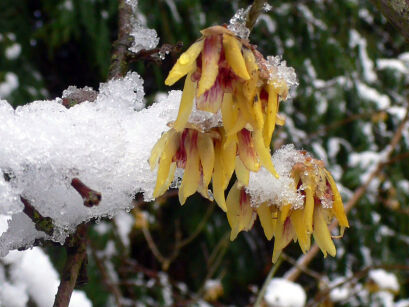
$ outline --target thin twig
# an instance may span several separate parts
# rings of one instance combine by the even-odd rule
[[[264,0],[254,0],[247,17],[246,27],[251,31],[253,28],[258,18],[263,11],[265,3],[268,1]]]
[[[409,266],[405,265],[371,265],[355,273],[351,276],[321,291],[314,297],[313,301],[308,304],[307,307],[311,307],[319,305],[323,301],[328,297],[331,291],[350,282],[357,281],[362,278],[366,276],[372,270],[376,269],[395,270],[405,270],[409,271]]]
[[[77,282],[78,277],[83,264],[86,259],[86,242],[87,224],[82,224],[78,226],[76,231],[70,241],[73,242],[71,246],[66,246],[67,258],[63,271],[60,284],[55,298],[54,307],[68,307],[72,293]]]
[[[281,257],[286,261],[292,265],[297,267],[304,273],[310,276],[319,281],[323,278],[322,277],[321,274],[310,269],[308,267],[300,266],[295,259],[287,255],[286,253],[282,252]]]
[[[111,63],[108,74],[108,79],[116,79],[124,76],[128,70],[128,64],[126,59],[128,51],[128,49],[132,43],[132,39],[130,35],[131,29],[132,7],[124,0],[118,0],[118,36],[117,40],[113,44],[113,48],[112,52]]]
[[[117,306],[120,307],[122,306],[121,301],[122,295],[120,290],[116,285],[111,279],[105,267],[104,260],[99,258],[96,251],[96,247],[90,242],[91,251],[92,257],[93,257],[98,268],[101,274],[102,280],[106,287],[114,296],[115,301]]]
[[[54,228],[51,217],[43,217],[31,204],[27,199],[21,196],[20,195],[20,199],[24,206],[23,212],[32,220],[35,226],[36,230],[41,231],[51,236],[54,232]]]
[[[277,261],[272,267],[265,280],[261,289],[258,294],[254,307],[260,307],[266,291],[267,287],[271,280],[274,276],[281,264],[283,260],[281,256]]]
[[[348,213],[358,202],[367,190],[369,186],[373,179],[377,177],[382,170],[384,166],[388,164],[388,162],[380,161],[377,166],[371,173],[366,181],[357,189],[353,195],[345,205],[345,213]],[[297,260],[297,265],[290,269],[283,277],[289,280],[294,281],[298,278],[301,273],[300,267],[307,267],[308,265],[316,255],[319,251],[319,246],[315,243],[308,252]],[[409,120],[409,105],[405,116],[402,120],[398,128],[392,138],[390,142],[387,146],[387,151],[385,157],[388,159],[394,151],[396,147],[401,139],[403,130]],[[329,227],[330,231],[335,228],[339,223],[335,220]]]
[[[73,178],[71,182],[71,186],[80,194],[83,199],[84,203],[84,206],[89,207],[97,206],[101,200],[101,193],[94,190],[90,188],[86,185],[79,179],[77,178]]]

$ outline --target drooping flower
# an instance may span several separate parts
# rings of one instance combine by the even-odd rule
[[[183,205],[188,197],[197,191],[207,198],[209,198],[208,190],[208,186],[211,180],[215,164],[215,157],[214,140],[221,138],[217,128],[206,132],[202,131],[193,125],[189,125],[189,128],[185,128],[182,132],[178,132],[173,128],[163,134],[153,148],[149,161],[152,171],[158,164],[157,182],[153,194],[155,198],[163,194],[169,187],[174,179],[176,168],[180,168],[184,169],[183,179],[179,188],[179,202]]]
[[[203,36],[181,55],[167,77],[165,83],[170,86],[186,75],[183,93],[177,118],[174,124],[174,129],[179,132],[183,130],[187,124],[194,105],[199,110],[215,113],[221,111],[223,120],[223,126],[228,136],[232,136],[245,129],[252,131],[261,130],[265,147],[270,150],[271,138],[276,124],[284,124],[283,118],[278,115],[279,100],[286,98],[288,88],[285,81],[275,74],[276,67],[270,65],[249,41],[236,37],[233,32],[222,26],[214,26],[201,31]]]
[[[269,151],[264,145],[262,134],[260,130],[250,131],[244,128],[232,136],[228,136],[222,127],[217,127],[206,130],[192,124],[186,124],[190,128],[185,128],[182,132],[178,132],[173,128],[162,135],[152,150],[149,162],[152,170],[159,164],[156,185],[153,196],[157,197],[163,194],[170,186],[174,178],[176,168],[183,168],[184,172],[182,182],[179,189],[179,203],[184,204],[186,198],[197,191],[209,199],[208,186],[212,179],[213,196],[219,206],[226,212],[225,191],[234,172],[239,180],[240,184],[244,186],[248,185],[250,171],[257,172],[262,165],[272,173],[276,174]]]
[[[311,244],[311,234],[325,256],[329,254],[335,257],[336,250],[328,226],[333,217],[337,219],[341,229],[342,237],[345,227],[349,227],[340,195],[334,180],[331,175],[324,167],[323,162],[305,155],[305,159],[293,165],[292,174],[294,184],[293,188],[304,196],[304,205],[299,208],[290,203],[278,206],[277,204],[264,202],[255,207],[250,200],[251,196],[247,194],[244,188],[237,183],[231,189],[227,198],[227,218],[232,229],[230,238],[234,240],[238,233],[243,230],[249,230],[252,226],[257,215],[258,215],[266,237],[269,241],[274,236],[273,262],[277,261],[282,250],[293,240],[298,242],[304,254],[309,249]]]

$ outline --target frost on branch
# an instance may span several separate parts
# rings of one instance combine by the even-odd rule
[[[90,219],[113,215],[122,209],[130,208],[131,201],[135,193],[143,192],[146,200],[151,200],[156,177],[155,173],[151,172],[147,161],[153,146],[162,133],[168,129],[168,123],[176,117],[181,92],[174,91],[147,109],[143,109],[143,82],[137,73],[129,73],[125,78],[101,84],[99,94],[94,102],[85,101],[68,109],[62,105],[62,99],[58,98],[52,101],[36,101],[14,110],[6,101],[0,101],[0,169],[2,173],[0,179],[0,215],[12,215],[8,230],[0,236],[0,256],[4,256],[9,250],[33,244],[35,239],[48,238],[46,234],[35,229],[34,224],[22,211],[23,207],[20,196],[28,200],[41,215],[51,218],[55,223],[54,232],[49,239],[63,243],[67,235],[79,224]],[[99,206],[91,208],[84,207],[82,198],[71,185],[71,180],[76,177],[103,196]],[[76,89],[72,86],[64,94],[64,98],[73,93]]]
[[[131,26],[132,28],[130,34],[134,40],[132,46],[128,49],[136,54],[143,49],[147,50],[155,48],[158,45],[159,41],[156,30],[147,28],[146,25],[146,21],[144,17],[139,12],[137,8],[138,2],[137,0],[126,0],[132,9],[133,17],[131,20]]]

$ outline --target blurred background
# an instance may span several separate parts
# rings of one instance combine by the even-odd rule
[[[337,182],[345,203],[374,174],[365,191],[348,215],[350,226],[342,239],[336,239],[337,257],[324,259],[319,253],[296,280],[306,292],[310,306],[409,306],[409,189],[409,129],[404,128],[393,153],[385,161],[385,153],[408,108],[409,80],[409,45],[368,0],[329,0],[269,1],[273,9],[261,15],[250,37],[264,55],[280,55],[296,70],[300,84],[293,99],[280,105],[280,112],[286,116],[286,125],[273,134],[274,147],[292,143],[299,149],[309,150],[316,158],[323,160]],[[93,306],[208,306],[251,306],[272,266],[271,259],[273,242],[267,242],[258,221],[251,231],[241,233],[233,243],[229,241],[230,229],[224,214],[218,207],[195,194],[182,208],[175,192],[171,190],[166,196],[150,204],[135,198],[135,209],[119,215],[112,220],[102,220],[91,227],[88,249],[88,279],[81,288]],[[117,35],[117,0],[0,0],[0,99],[6,99],[16,107],[31,101],[59,97],[69,85],[98,87],[99,83],[106,81],[110,62],[111,46]],[[139,0],[139,21],[158,32],[160,44],[184,42],[183,51],[200,36],[199,30],[212,25],[227,23],[238,9],[247,7],[252,1],[159,0],[154,2]],[[178,55],[170,55],[160,64],[140,61],[131,67],[143,77],[147,104],[153,103],[155,96],[171,89],[164,85],[164,80]],[[302,254],[298,245],[292,244],[285,249],[284,259],[275,276],[281,277],[294,267],[294,263]],[[66,256],[62,247],[47,247],[43,250],[57,271],[61,272]],[[384,286],[373,277],[380,272],[397,281],[398,286]],[[7,280],[8,263],[0,258],[0,270]],[[44,306],[28,292],[28,306]],[[172,89],[182,89],[179,81]]]

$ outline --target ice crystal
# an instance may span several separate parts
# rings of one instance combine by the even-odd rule
[[[247,17],[249,12],[250,7],[246,8],[248,9],[239,9],[235,14],[230,20],[229,22],[228,29],[234,33],[238,36],[243,39],[248,39],[248,38],[250,34],[250,30],[246,26]]]
[[[291,98],[295,96],[295,91],[299,84],[295,70],[293,67],[287,67],[287,63],[284,59],[283,61],[281,56],[267,56],[268,69],[270,72],[270,81],[273,85],[280,86],[279,82],[283,80],[286,82],[289,92],[288,98]]]

